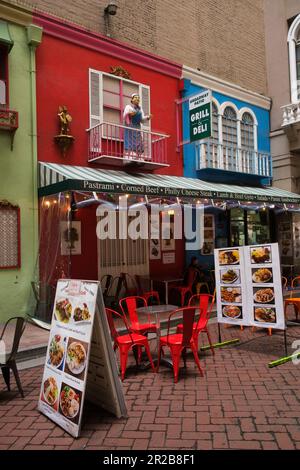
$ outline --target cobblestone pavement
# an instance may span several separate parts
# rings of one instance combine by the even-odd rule
[[[2,376],[0,380],[0,449],[105,449],[110,450],[123,449],[289,449],[300,449],[300,408],[299,403],[300,379],[300,366],[290,362],[272,369],[267,366],[270,361],[284,355],[283,336],[280,332],[268,337],[265,329],[252,332],[249,327],[243,331],[235,327],[223,329],[223,340],[237,337],[241,340],[239,345],[217,349],[214,359],[209,351],[200,354],[201,363],[205,370],[205,376],[201,378],[191,356],[188,356],[187,370],[182,368],[178,384],[174,384],[171,370],[164,367],[156,375],[150,370],[143,372],[129,372],[123,384],[128,410],[128,419],[119,419],[87,405],[80,439],[74,439],[36,410],[42,372],[41,366],[19,372],[26,395],[24,400],[15,392],[6,393]],[[288,343],[300,337],[300,327],[288,328]],[[216,342],[217,332],[215,323],[210,328]],[[153,340],[152,348],[156,347]],[[204,334],[201,341],[205,341]]]

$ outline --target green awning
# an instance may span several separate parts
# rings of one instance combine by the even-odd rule
[[[14,44],[14,42],[10,35],[9,28],[7,22],[3,21],[0,20],[0,44],[7,46],[8,50],[9,53]]]
[[[65,191],[76,190],[89,192],[118,193],[146,195],[156,197],[167,197],[174,196],[184,198],[208,198],[220,200],[258,201],[263,202],[300,204],[300,195],[273,187],[264,188],[240,186],[206,182],[198,179],[174,176],[139,173],[130,174],[124,171],[108,170],[77,166],[64,165],[49,163],[39,163],[39,196],[45,196]]]

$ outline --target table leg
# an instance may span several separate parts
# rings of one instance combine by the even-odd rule
[[[167,306],[169,302],[168,299],[168,281],[165,281],[165,294],[166,304]]]

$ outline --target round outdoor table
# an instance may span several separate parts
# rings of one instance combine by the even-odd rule
[[[157,340],[157,351],[159,351],[161,332],[161,315],[164,313],[170,313],[175,310],[179,309],[180,307],[173,305],[168,304],[166,305],[155,305],[144,307],[136,308],[137,314],[155,315],[156,324],[157,332],[156,330]],[[160,364],[164,364],[169,367],[173,367],[172,361],[161,356]]]

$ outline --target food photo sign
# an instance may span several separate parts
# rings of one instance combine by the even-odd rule
[[[285,325],[280,265],[278,243],[261,245],[216,249],[215,254],[217,301],[218,322],[225,323],[280,329],[285,329]]]
[[[113,397],[112,410],[118,417],[127,413],[118,376],[115,358],[112,350],[109,331],[104,311],[100,317],[99,300],[103,302],[98,281],[64,280],[58,280],[57,286],[45,365],[38,406],[39,410],[73,436],[78,437],[80,432],[85,394],[88,389],[89,363],[91,350],[97,350],[97,345],[93,346],[93,338],[97,329],[100,345],[107,353],[110,348],[110,356],[97,355],[96,360],[102,366],[102,379],[104,374],[106,392]],[[96,380],[96,384],[100,395],[102,383]],[[104,406],[109,409],[111,404],[104,400]],[[106,343],[103,335],[109,337]]]

